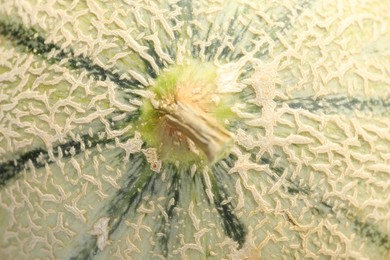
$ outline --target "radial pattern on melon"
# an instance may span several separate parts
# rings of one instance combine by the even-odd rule
[[[20,1],[0,0],[0,259],[314,259],[389,259],[390,255],[390,11],[389,1],[278,1],[150,0]]]

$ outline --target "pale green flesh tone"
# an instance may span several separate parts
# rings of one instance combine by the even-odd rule
[[[74,50],[74,55],[55,60],[58,51],[38,53],[8,36],[0,35],[0,165],[18,169],[11,161],[21,159],[20,171],[0,189],[0,259],[65,259],[90,256],[94,259],[340,259],[390,259],[390,177],[389,173],[390,157],[390,70],[390,26],[388,1],[240,1],[71,1],[0,1],[0,16],[37,30],[47,45],[52,43],[62,50]],[[232,156],[212,165],[203,151],[197,155],[170,145],[158,150],[163,140],[155,131],[161,107],[148,103],[147,91],[162,96],[183,83],[211,82],[216,81],[221,101],[209,115],[224,129],[231,133],[234,144],[227,150]],[[197,77],[182,76],[192,70]],[[41,155],[33,153],[34,149],[43,149]],[[77,140],[86,140],[82,146]]]

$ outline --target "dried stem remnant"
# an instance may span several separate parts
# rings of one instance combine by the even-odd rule
[[[175,129],[194,142],[196,146],[204,152],[210,162],[213,162],[218,159],[226,148],[231,142],[232,138],[231,134],[225,129],[214,119],[209,115],[200,109],[198,109],[190,104],[176,99],[175,102],[167,105],[165,104],[156,108],[164,114],[163,117],[171,128]]]
[[[227,129],[226,123],[233,116],[229,104],[229,94],[218,93],[218,74],[215,66],[207,63],[190,63],[174,67],[159,76],[155,85],[145,101],[142,110],[140,131],[147,142],[159,151],[159,157],[163,160],[174,162],[191,163],[203,161],[204,162],[213,163],[224,157],[233,141],[232,135]]]

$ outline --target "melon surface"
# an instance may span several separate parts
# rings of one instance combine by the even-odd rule
[[[211,0],[75,0],[71,1],[53,0],[0,0],[0,259],[390,259],[390,2],[377,0],[355,1],[281,0],[277,1]]]

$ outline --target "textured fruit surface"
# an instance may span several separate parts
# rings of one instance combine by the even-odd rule
[[[66,1],[0,0],[0,259],[7,259],[266,259],[390,259],[390,34],[390,1],[306,0],[255,1],[181,0]],[[169,80],[180,83],[171,86],[185,86],[179,96],[190,103],[200,121],[227,132],[231,140],[227,148],[215,153],[188,129],[202,129],[188,119],[183,127],[169,119],[168,128],[159,128],[162,105],[153,106],[153,95],[158,97],[160,89],[169,91]],[[211,102],[204,100],[194,106],[193,98],[201,84]],[[177,141],[191,145],[172,148]]]
[[[159,158],[166,162],[176,163],[185,166],[191,164],[212,164],[228,155],[233,141],[232,134],[226,128],[230,120],[237,120],[229,106],[233,98],[222,91],[224,85],[218,85],[220,74],[212,64],[189,61],[182,65],[171,68],[158,77],[156,82],[149,93],[145,98],[141,108],[142,114],[135,124],[135,128],[141,132],[146,142],[150,145],[157,148]]]

